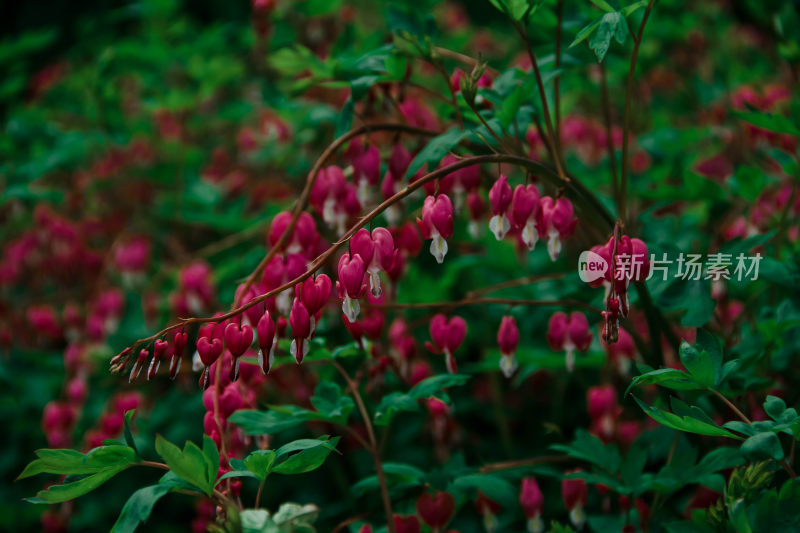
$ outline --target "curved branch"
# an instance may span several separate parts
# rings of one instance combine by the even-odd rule
[[[410,133],[419,135],[434,136],[438,134],[437,132],[399,123],[381,123],[377,124],[365,125],[346,133],[335,140],[319,157],[309,173],[303,190],[295,203],[292,213],[292,219],[278,241],[269,251],[245,282],[244,289],[239,293],[239,297],[243,296],[261,274],[266,266],[278,250],[283,248],[287,244],[301,214],[307,206],[313,185],[322,167],[333,154],[343,145],[350,140],[361,135],[378,131],[394,131]],[[234,298],[233,307],[237,306],[239,302],[238,298]]]
[[[137,346],[154,340],[173,330],[193,324],[221,322],[233,317],[302,282],[311,276],[346,243],[360,229],[364,227],[389,207],[408,196],[428,182],[440,178],[460,169],[475,165],[490,163],[508,163],[526,168],[558,185],[571,189],[584,200],[586,205],[591,208],[611,226],[614,221],[599,201],[577,180],[573,179],[568,182],[563,182],[559,175],[549,167],[535,161],[523,157],[505,154],[489,154],[465,158],[450,165],[439,168],[423,176],[380,204],[356,223],[335,243],[313,261],[306,272],[276,288],[218,316],[184,318],[149,337],[138,340],[129,348],[111,360],[111,372],[118,372],[124,369],[128,357],[133,354]]]

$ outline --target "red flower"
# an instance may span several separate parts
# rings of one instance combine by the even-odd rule
[[[455,510],[455,501],[453,496],[447,492],[436,492],[435,494],[427,493],[420,495],[416,502],[416,506],[417,512],[422,519],[424,523],[434,530],[445,527],[452,517]]]

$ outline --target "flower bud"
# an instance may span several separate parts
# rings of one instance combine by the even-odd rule
[[[520,504],[528,521],[527,526],[528,533],[542,533],[544,526],[541,515],[543,503],[543,496],[535,478],[531,477],[523,478],[519,498]]]
[[[500,348],[501,356],[500,367],[505,377],[510,378],[516,370],[518,365],[515,357],[515,353],[520,339],[520,335],[515,320],[512,316],[506,316],[501,319],[501,323],[497,335],[497,341]]]

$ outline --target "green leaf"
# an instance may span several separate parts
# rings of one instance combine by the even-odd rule
[[[780,462],[784,457],[784,452],[777,434],[771,432],[760,432],[748,438],[741,446],[741,453],[749,460],[754,462],[770,458]]]
[[[549,447],[554,450],[564,452],[569,456],[578,459],[586,461],[599,467],[600,468],[613,474],[617,472],[620,466],[621,458],[617,445],[611,444],[606,445],[598,438],[582,428],[575,431],[575,437],[569,445],[556,444]]]
[[[53,485],[47,489],[37,493],[36,499],[28,499],[35,503],[59,503],[71,500],[90,492],[130,466],[129,464],[120,464],[114,466],[108,467],[101,470],[94,474],[84,477],[79,480],[63,484]]]
[[[140,524],[144,524],[148,519],[152,511],[152,509],[159,499],[168,493],[174,488],[180,488],[180,479],[168,475],[164,475],[158,484],[142,488],[133,493],[126,502],[116,522],[112,528],[112,533],[133,533]]]
[[[648,4],[648,0],[640,0],[633,3],[621,9],[623,16],[627,17],[639,9],[646,6]]]
[[[691,375],[681,370],[670,368],[661,368],[640,375],[634,378],[625,393],[626,396],[632,387],[642,385],[651,385],[656,384],[668,388],[676,390],[694,390],[706,388],[694,380]]]
[[[763,405],[765,413],[775,420],[779,422],[781,417],[786,410],[786,405],[783,399],[779,398],[775,396],[769,395]]]
[[[344,105],[337,118],[335,135],[337,138],[348,132],[352,126],[355,104],[355,103],[351,95],[347,100]]]
[[[579,44],[591,36],[595,29],[600,25],[602,21],[602,17],[592,22],[580,30],[568,48],[571,48]]]
[[[710,355],[705,350],[701,351],[690,345],[686,341],[682,341],[680,348],[680,355],[681,361],[696,382],[705,387],[712,387],[715,383],[715,373],[714,363]]]
[[[615,8],[610,5],[607,1],[603,0],[591,0],[592,3],[599,8],[608,13],[616,12]]]
[[[451,129],[444,133],[431,139],[427,144],[417,155],[410,164],[405,178],[411,178],[422,168],[427,165],[429,168],[440,162],[469,132],[458,129]]]
[[[36,452],[38,458],[27,465],[17,479],[22,479],[42,473],[65,475],[81,475],[98,473],[106,469],[122,466],[127,467],[136,460],[136,453],[132,448],[120,444],[97,447],[86,454],[70,449],[41,449]]]
[[[788,118],[779,115],[757,112],[733,111],[734,116],[761,128],[774,132],[793,135],[800,136],[800,129],[795,122]]]
[[[245,468],[259,479],[263,481],[271,471],[272,466],[276,459],[276,452],[273,450],[259,450],[253,452],[246,457],[243,462]]]
[[[240,410],[233,413],[229,420],[240,426],[246,434],[253,435],[274,434],[299,425],[310,420],[325,420],[324,416],[318,413],[290,405],[270,406],[268,411],[246,410]]]
[[[213,490],[218,468],[214,470],[212,476],[209,466],[209,460],[198,446],[188,440],[182,450],[159,435],[157,435],[155,445],[157,453],[162,457],[172,472],[187,482],[196,487],[206,494],[210,496]]]
[[[387,462],[383,464],[383,469],[390,487],[400,485],[414,487],[422,484],[422,478],[426,475],[423,471],[417,467],[410,464]],[[364,478],[351,487],[351,493],[357,498],[371,491],[378,490],[379,486],[378,480],[376,475],[372,475]]]
[[[681,417],[653,406],[648,406],[636,397],[634,396],[635,400],[646,414],[664,426],[686,432],[710,436],[722,436],[732,438],[738,438],[737,436],[723,428],[688,416]]]
[[[324,436],[321,440],[305,439],[287,444],[276,452],[277,457],[282,457],[291,452],[299,450],[299,452],[289,456],[286,460],[273,466],[270,471],[281,474],[297,474],[309,472],[320,467],[331,452],[336,450],[336,446],[340,438],[339,436],[329,440]]]
[[[395,414],[402,411],[417,411],[419,407],[419,400],[432,396],[448,387],[462,385],[468,381],[469,376],[462,374],[441,374],[424,380],[405,393],[395,392],[384,396],[376,409],[374,417],[376,425],[388,425]]]
[[[517,488],[513,486],[510,482],[495,474],[470,474],[454,478],[452,485],[453,489],[473,495],[479,490],[483,492],[486,496],[505,507],[510,507],[516,501],[517,493]]]
[[[215,443],[209,436],[204,434],[203,437],[203,447],[202,451],[206,460],[207,470],[207,479],[212,483],[212,487],[216,485],[215,481],[220,467],[220,461],[219,452]]]
[[[133,409],[128,411],[124,415],[124,435],[127,445],[134,450],[134,452],[138,457],[139,453],[135,443],[131,429],[131,422],[137,410]]]
[[[589,46],[595,53],[599,62],[602,62],[610,46],[612,38],[616,39],[619,44],[624,44],[626,38],[629,32],[626,19],[618,11],[604,14],[597,28],[589,41]]]
[[[321,381],[315,390],[314,396],[311,398],[311,402],[318,412],[336,423],[345,424],[354,407],[354,402],[349,396],[343,395],[340,386],[332,381]]]

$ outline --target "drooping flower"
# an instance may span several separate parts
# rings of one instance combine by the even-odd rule
[[[518,366],[515,356],[515,353],[520,340],[520,336],[515,319],[511,316],[504,316],[501,320],[500,326],[498,330],[497,339],[501,354],[500,367],[505,377],[510,378],[516,370]]]
[[[225,327],[224,333],[225,345],[232,356],[233,374],[233,380],[238,379],[240,358],[247,350],[253,342],[253,331],[251,326],[245,324],[240,326],[239,324],[232,322]]]
[[[422,219],[417,218],[417,223],[424,239],[432,239],[430,250],[431,254],[435,257],[438,263],[442,263],[448,250],[446,239],[452,237],[454,221],[453,220],[453,207],[449,197],[445,194],[439,194],[437,197],[431,196],[426,197],[422,210]]]
[[[489,198],[492,214],[489,224],[490,229],[498,241],[502,240],[511,228],[511,224],[507,215],[508,208],[511,205],[513,193],[505,175],[501,174],[492,187],[489,192]]]
[[[561,197],[554,201],[550,196],[541,197],[539,215],[537,219],[537,225],[540,238],[548,237],[548,252],[552,261],[555,261],[560,253],[562,246],[561,240],[571,236],[577,223],[571,201],[567,198]]]
[[[389,270],[393,264],[395,249],[394,241],[390,231],[385,228],[379,227],[373,230],[371,234],[367,229],[362,228],[354,234],[350,241],[350,248],[351,254],[359,255],[364,262],[369,278],[372,295],[376,297],[380,297],[381,291],[379,272]]]
[[[497,529],[499,525],[497,515],[501,511],[501,506],[496,502],[488,498],[479,488],[478,495],[474,503],[476,509],[478,513],[482,517],[484,528],[487,533],[494,533]]]
[[[378,183],[380,176],[380,155],[377,147],[371,144],[353,158],[353,179],[357,187],[357,196],[359,201],[362,205],[366,205],[370,201],[371,191]]]
[[[580,312],[574,312],[568,316],[562,312],[557,312],[551,316],[548,325],[547,339],[552,349],[558,351],[562,350],[566,351],[566,366],[569,373],[574,369],[575,361],[575,350],[584,351],[588,349],[592,339],[592,334],[589,328],[588,322],[584,314]]]
[[[612,441],[616,435],[617,420],[620,415],[622,410],[617,403],[617,396],[615,388],[611,385],[591,387],[587,392],[587,410],[592,421],[592,432],[596,435],[603,441],[607,443]]]
[[[396,533],[420,533],[421,529],[420,523],[416,515],[398,515],[393,515],[393,520]]]
[[[312,332],[309,313],[299,298],[295,298],[289,318],[292,329],[293,340],[290,347],[290,352],[295,358],[299,365],[308,352],[309,348],[307,340],[309,340]]]
[[[418,514],[422,519],[424,523],[434,531],[438,531],[445,527],[452,517],[455,510],[455,499],[450,493],[442,491],[431,493],[426,492],[420,495],[416,502],[416,509]]]
[[[366,266],[361,256],[357,254],[348,254],[341,255],[338,265],[338,272],[337,289],[339,297],[343,300],[342,308],[343,312],[351,322],[355,321],[360,311],[360,305],[358,299],[364,295],[367,289],[366,272]]]
[[[268,374],[274,361],[274,350],[278,340],[276,326],[270,315],[269,311],[265,310],[257,325],[257,332],[259,348],[259,353],[258,360],[264,374]]]
[[[169,347],[169,343],[162,339],[158,339],[154,342],[153,349],[153,356],[150,365],[148,369],[147,378],[148,381],[155,377],[159,369],[161,361],[165,358]]]
[[[540,209],[539,196],[539,192],[535,185],[530,184],[526,186],[520,184],[514,189],[510,209],[512,227],[521,231],[521,238],[529,250],[533,250],[539,237],[539,233],[536,227],[536,220]]]
[[[467,327],[465,320],[461,317],[455,316],[448,320],[444,314],[437,314],[432,318],[429,328],[432,342],[425,343],[428,349],[436,353],[444,353],[445,355],[448,372],[453,373],[457,373],[457,366],[454,357],[454,353],[461,345],[466,335]]]
[[[587,496],[587,486],[584,479],[576,478],[564,478],[562,481],[562,496],[566,508],[569,512],[570,520],[578,530],[582,529],[586,519],[584,508],[586,504]],[[579,469],[568,471],[565,474],[580,472]]]
[[[312,318],[312,332],[315,328],[315,315],[320,312],[327,302],[330,297],[332,287],[332,283],[329,277],[325,274],[321,274],[315,277],[312,276],[308,278],[301,284],[296,287],[296,292],[301,301],[305,306]]]
[[[184,331],[180,331],[175,334],[173,344],[172,357],[170,363],[170,379],[175,379],[180,369],[181,364],[186,345],[188,341],[188,334]]]
[[[535,478],[531,477],[527,477],[522,480],[519,501],[521,506],[527,519],[527,529],[528,533],[541,533],[544,529],[544,525],[541,514],[543,503],[543,496],[541,491]]]

